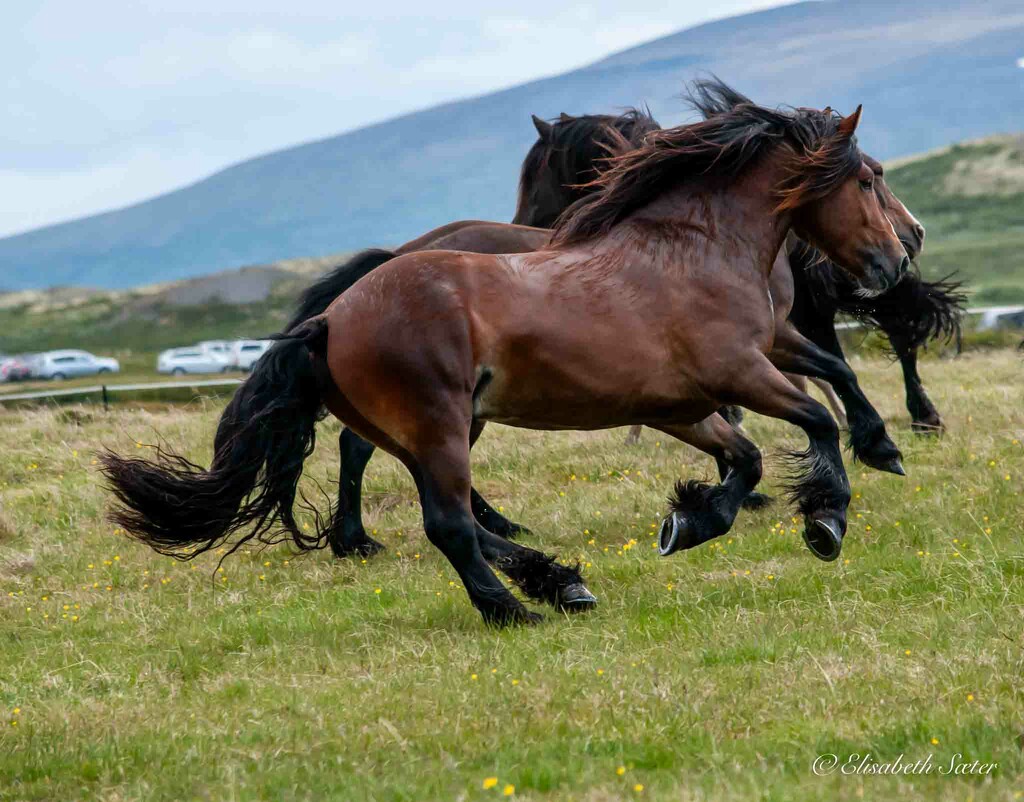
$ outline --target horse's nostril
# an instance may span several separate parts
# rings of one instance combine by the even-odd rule
[[[926,232],[924,226],[919,223],[914,226],[914,231],[918,238],[921,243],[924,241]]]

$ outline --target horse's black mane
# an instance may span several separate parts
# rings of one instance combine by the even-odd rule
[[[520,174],[520,186],[528,178],[537,175],[545,163],[553,172],[556,180],[562,185],[585,183],[597,177],[596,165],[610,156],[620,137],[637,147],[646,133],[661,129],[647,109],[630,108],[620,115],[590,115],[572,116],[564,114],[551,125],[549,137],[538,139],[530,149],[523,163]]]
[[[787,178],[778,189],[780,208],[790,208],[824,195],[861,166],[861,158],[854,136],[839,137],[841,117],[830,110],[796,109],[771,109],[758,106],[716,79],[696,82],[688,95],[692,105],[702,113],[707,112],[708,118],[696,123],[650,132],[639,146],[612,158],[591,185],[598,190],[559,219],[553,239],[563,243],[577,241],[607,232],[613,225],[685,177],[708,176],[735,177],[768,148],[784,141],[791,145]]]

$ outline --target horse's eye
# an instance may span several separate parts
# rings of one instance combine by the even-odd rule
[[[860,185],[863,190],[869,191],[873,189],[873,176],[870,178],[860,179]]]

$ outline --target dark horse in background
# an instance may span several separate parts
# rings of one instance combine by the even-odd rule
[[[557,122],[549,123],[534,115],[532,119],[539,137],[528,152],[521,167],[516,209],[511,223],[541,228],[553,228],[558,218],[572,205],[593,192],[593,187],[588,185],[598,178],[600,169],[610,157],[642,144],[647,134],[661,129],[647,110],[630,109],[619,115],[591,115],[573,116],[563,113]]]
[[[768,359],[777,324],[767,283],[790,228],[852,273],[868,293],[893,285],[905,273],[910,260],[875,195],[873,171],[865,163],[854,136],[861,109],[849,117],[808,109],[785,112],[745,103],[697,124],[655,132],[640,147],[614,158],[600,176],[598,190],[562,218],[549,245],[533,253],[493,255],[437,250],[407,253],[381,266],[271,348],[225,409],[216,434],[213,463],[207,470],[164,452],[152,460],[103,455],[103,470],[121,504],[113,520],[158,551],[187,559],[224,543],[266,538],[277,523],[300,548],[314,539],[297,526],[292,509],[304,460],[311,453],[321,407],[405,464],[419,491],[426,535],[455,568],[471,601],[489,623],[506,624],[537,620],[498,579],[491,566],[508,576],[527,597],[570,611],[595,604],[578,571],[491,533],[474,520],[470,500],[470,446],[487,421],[543,430],[593,430],[641,423],[696,446],[729,465],[721,484],[689,483],[679,488],[659,535],[663,553],[694,547],[729,531],[743,501],[762,477],[758,448],[714,411],[725,403],[737,404],[804,429],[809,449],[796,455],[792,492],[805,521],[804,539],[817,557],[834,560],[840,551],[850,496],[835,420],[822,405],[793,386]]]

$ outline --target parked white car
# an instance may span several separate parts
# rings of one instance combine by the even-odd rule
[[[231,361],[234,368],[247,372],[251,370],[256,362],[270,347],[274,342],[270,340],[240,340],[232,343],[232,350]]]
[[[157,372],[175,375],[221,373],[231,369],[231,363],[228,356],[198,346],[174,348],[163,351],[158,355],[157,364]]]
[[[42,353],[33,357],[31,363],[32,374],[34,378],[61,380],[76,377],[119,372],[120,368],[118,360],[112,358],[98,357],[88,352],[77,350],[60,350]]]

